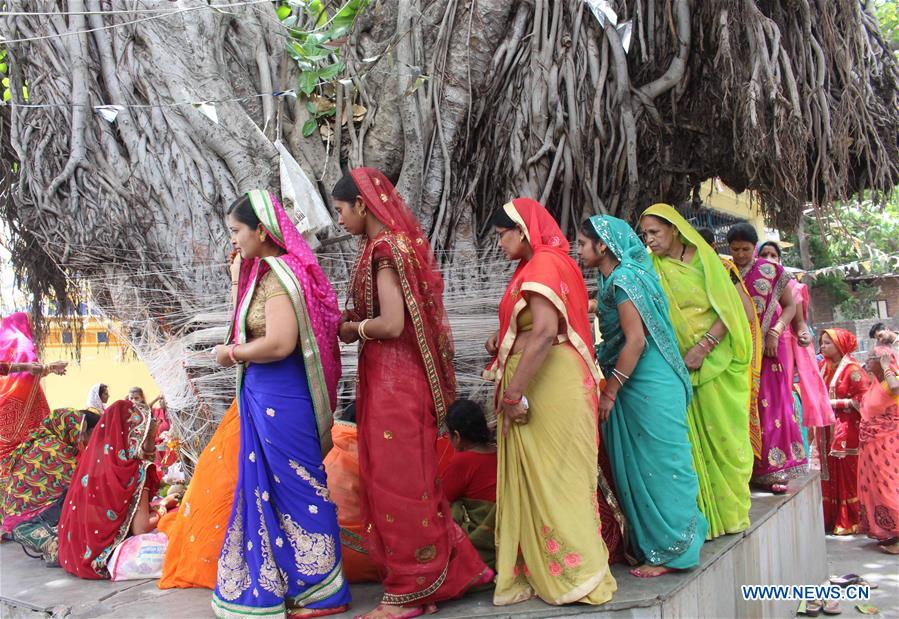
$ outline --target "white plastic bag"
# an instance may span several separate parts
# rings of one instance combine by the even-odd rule
[[[163,565],[168,539],[164,533],[157,532],[131,536],[116,547],[107,565],[111,580],[116,581],[161,578]]]

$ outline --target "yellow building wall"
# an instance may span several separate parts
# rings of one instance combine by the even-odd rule
[[[80,363],[74,360],[74,346],[63,343],[62,332],[68,329],[61,325],[54,325],[50,328],[43,348],[42,361],[64,360],[69,362],[66,374],[62,376],[51,375],[42,379],[42,385],[51,408],[70,407],[81,407],[85,405],[89,391],[94,384],[101,383],[108,385],[110,393],[110,402],[126,398],[129,388],[137,386],[142,388],[149,402],[159,394],[159,390],[146,367],[125,343],[119,341],[110,329],[110,325],[94,318],[85,321],[85,331],[82,339]],[[97,343],[99,333],[104,333],[109,343]]]
[[[754,226],[762,239],[766,238],[764,220],[757,204],[753,203],[753,195],[748,191],[738,194],[718,179],[709,179],[702,183],[700,190],[700,196],[704,204],[711,209],[746,220]]]

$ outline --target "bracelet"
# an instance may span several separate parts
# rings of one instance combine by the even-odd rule
[[[630,379],[630,377],[622,372],[616,368],[613,368],[612,371],[613,376],[618,379],[623,387],[622,377],[625,381]]]
[[[703,336],[703,338],[709,341],[714,345],[716,345],[720,344],[720,339],[715,336],[710,332],[706,332]]]
[[[505,404],[511,406],[515,406],[519,404],[522,400],[521,396],[517,400],[507,397],[504,393],[501,401]]]
[[[228,347],[229,357],[233,364],[237,364],[241,362],[236,358],[235,354],[235,350],[237,346],[237,344],[233,344]]]
[[[617,393],[614,395],[610,396],[607,392],[603,391],[600,395],[614,402],[616,401]]]
[[[706,351],[710,353],[712,349],[709,346],[706,342],[704,338],[700,339],[697,343],[697,345],[703,347]]]
[[[357,330],[357,334],[361,340],[369,341],[375,338],[368,336],[365,332],[365,324],[371,319],[365,319],[358,323]]]

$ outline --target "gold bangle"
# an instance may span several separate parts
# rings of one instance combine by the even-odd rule
[[[357,329],[357,334],[359,338],[365,341],[369,341],[374,338],[369,337],[365,332],[365,324],[371,319],[365,319],[359,323]]]

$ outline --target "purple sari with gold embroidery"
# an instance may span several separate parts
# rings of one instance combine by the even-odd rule
[[[762,433],[762,447],[760,457],[755,458],[752,479],[753,483],[766,486],[785,483],[790,479],[802,475],[807,469],[807,459],[791,389],[791,377],[786,364],[789,342],[781,336],[775,357],[763,356],[758,399],[758,412]],[[781,266],[763,259],[755,259],[751,264],[741,269],[741,273],[758,315],[761,334],[766,334],[779,318],[782,312],[778,301],[792,277]]]

